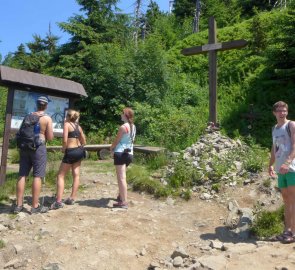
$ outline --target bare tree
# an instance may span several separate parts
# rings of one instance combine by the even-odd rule
[[[196,6],[194,19],[193,28],[193,33],[199,32],[199,25],[201,10],[201,2],[200,0],[196,0]]]
[[[142,0],[136,0],[135,5],[134,3],[135,7],[135,13],[134,30],[133,36],[135,43],[136,47],[138,43],[138,34],[140,23],[141,12]]]
[[[277,0],[274,5],[273,7],[275,7],[286,8],[287,6],[287,1],[285,0]]]

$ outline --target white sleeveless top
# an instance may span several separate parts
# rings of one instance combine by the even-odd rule
[[[290,132],[288,132],[288,126],[290,121],[286,122],[286,123],[279,127],[277,125],[273,128],[272,135],[273,143],[275,150],[275,171],[278,173],[281,166],[286,160],[289,155],[291,151],[291,139]],[[289,172],[295,172],[295,164],[294,159],[293,159],[289,167]]]

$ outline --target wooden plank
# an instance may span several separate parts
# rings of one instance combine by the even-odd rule
[[[223,51],[232,49],[236,49],[245,47],[248,43],[246,40],[242,39],[238,40],[236,40],[227,42],[223,42],[220,51]]]
[[[166,149],[162,147],[158,147],[144,146],[139,146],[135,145],[134,147],[134,151],[136,152],[147,153],[162,153],[166,151]]]
[[[3,140],[2,151],[1,160],[0,179],[0,185],[3,185],[5,181],[6,176],[7,158],[9,143],[9,138],[11,123],[12,113],[13,101],[14,91],[11,87],[8,90],[7,102],[6,111],[6,117],[4,129]]]
[[[202,51],[207,51],[218,50],[222,48],[222,43],[217,43],[213,44],[207,44],[202,46]]]
[[[134,146],[134,150],[135,152],[148,153],[158,153],[163,152],[167,149],[160,147],[144,146],[140,145],[136,145]],[[97,145],[86,145],[84,146],[87,151],[99,151],[103,149],[109,149],[111,145],[112,144],[99,144]],[[48,152],[61,151],[62,147],[60,146],[47,146],[47,150]]]
[[[228,50],[236,48],[242,48],[246,46],[248,42],[246,40],[242,39],[238,40],[237,40],[226,42],[218,43],[214,44],[210,44],[199,46],[192,47],[181,50],[181,53],[186,56],[189,56],[199,54],[204,54],[208,52],[209,51],[215,50],[222,51]]]

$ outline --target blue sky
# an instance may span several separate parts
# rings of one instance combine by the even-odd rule
[[[75,14],[80,14],[80,7],[75,0],[1,0],[0,19],[0,55],[2,55],[2,61],[9,52],[14,52],[21,43],[25,44],[33,40],[32,35],[37,34],[44,38],[49,29],[49,23],[51,26],[51,33],[60,37],[59,44],[65,43],[70,37],[67,33],[61,32],[56,22],[65,22],[70,17]],[[133,13],[135,0],[121,0],[118,5],[125,13]],[[158,4],[161,10],[165,12],[169,10],[169,0],[155,0]],[[143,8],[147,7],[149,0],[142,0]]]

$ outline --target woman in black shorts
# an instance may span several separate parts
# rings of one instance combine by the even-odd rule
[[[119,194],[117,198],[117,203],[113,204],[113,207],[123,208],[128,209],[127,196],[126,167],[132,162],[133,156],[133,145],[136,133],[136,128],[134,124],[134,111],[130,108],[124,108],[121,115],[121,119],[124,123],[119,129],[116,137],[110,148],[111,152],[113,152],[114,156],[114,166],[115,164],[119,190]]]
[[[73,110],[69,110],[67,114],[65,124],[64,122],[63,137],[63,142],[62,151],[64,155],[58,174],[57,179],[57,190],[56,201],[51,205],[51,209],[58,209],[63,207],[62,197],[64,190],[64,180],[65,176],[70,169],[72,170],[73,181],[72,190],[70,197],[65,200],[65,204],[71,205],[74,204],[77,195],[80,179],[80,169],[81,161],[85,156],[85,152],[82,146],[86,144],[86,139],[82,129],[78,123],[79,116],[80,116],[79,112]]]

